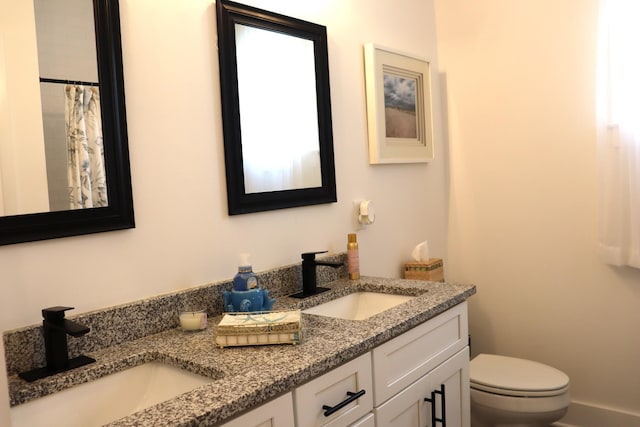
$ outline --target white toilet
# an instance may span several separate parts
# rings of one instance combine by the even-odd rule
[[[546,365],[528,360],[489,354],[479,354],[470,363],[470,373],[471,427],[546,427],[564,416],[570,403],[569,386],[569,378],[565,373]]]

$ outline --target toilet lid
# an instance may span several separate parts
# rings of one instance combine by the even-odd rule
[[[569,389],[569,377],[564,373],[552,367],[533,361],[503,356],[486,354],[479,354],[470,363],[470,382],[473,389],[510,396],[553,396],[563,393]]]

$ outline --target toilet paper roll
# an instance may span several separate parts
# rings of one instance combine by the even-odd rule
[[[413,259],[418,262],[425,262],[429,260],[429,250],[428,241],[424,241],[415,246],[411,254]]]

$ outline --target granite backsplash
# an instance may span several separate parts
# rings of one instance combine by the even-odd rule
[[[76,315],[69,315],[68,318],[92,328],[89,334],[76,338],[69,337],[68,344],[70,357],[128,342],[178,326],[178,315],[183,310],[205,310],[210,318],[223,313],[223,302],[222,291],[232,289],[232,279],[226,280],[102,309]],[[41,324],[36,324],[3,332],[7,373],[9,376],[45,365],[44,343]],[[298,263],[256,273],[261,287],[270,291],[270,296],[276,298],[302,291],[301,264]],[[318,286],[347,276],[346,252],[318,258],[327,261],[345,263],[342,268],[317,268]]]

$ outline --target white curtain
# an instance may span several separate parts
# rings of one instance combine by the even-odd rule
[[[69,190],[70,209],[76,209],[108,206],[102,130],[99,89],[95,87],[88,87],[76,85],[70,85],[65,87],[66,97],[65,115],[66,125],[67,159],[68,165],[67,170]]]
[[[618,0],[600,0],[600,24],[598,54],[598,88],[597,109],[598,131],[599,193],[599,253],[602,260],[609,264],[620,266],[624,265],[640,268],[640,58],[638,47],[640,39],[640,1]]]

